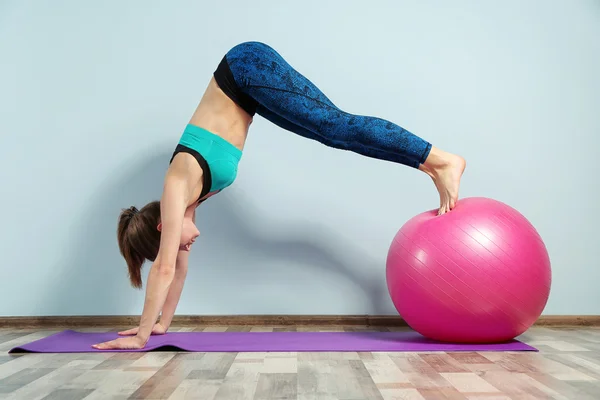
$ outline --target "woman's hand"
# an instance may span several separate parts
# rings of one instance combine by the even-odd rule
[[[165,327],[164,327],[160,322],[155,324],[151,332],[151,335],[163,335],[167,332],[167,328]],[[123,331],[117,333],[122,336],[126,336],[137,335],[140,327],[136,327],[125,331]]]
[[[129,336],[102,343],[92,345],[92,347],[99,350],[120,349],[143,349],[147,341],[138,336]]]

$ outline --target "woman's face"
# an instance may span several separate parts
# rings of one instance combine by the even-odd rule
[[[189,251],[192,245],[200,234],[200,232],[196,226],[194,220],[193,216],[184,215],[184,218],[182,228],[180,244],[180,250]]]

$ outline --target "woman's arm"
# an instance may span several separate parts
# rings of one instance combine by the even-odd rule
[[[177,257],[179,252],[183,220],[190,196],[190,192],[194,189],[188,181],[185,174],[177,173],[177,169],[170,169],[166,176],[161,203],[161,222],[162,226],[160,248],[157,256],[149,272],[146,294],[146,298],[137,336],[146,343],[150,335],[165,302],[175,275]]]
[[[187,273],[188,267],[189,251],[179,251],[176,263],[176,268],[173,281],[170,286],[165,303],[162,309],[159,322],[155,324],[153,329],[152,334],[158,335],[165,334],[168,330],[172,322],[173,317],[182,292]],[[119,335],[127,336],[136,335],[138,334],[139,326],[131,329],[119,332]]]
[[[172,282],[165,302],[161,314],[159,324],[167,331],[171,324],[182,292],[187,274],[188,268],[189,251],[180,251],[177,257],[176,266],[173,282]]]
[[[143,348],[150,337],[154,326],[165,302],[175,276],[176,263],[179,252],[184,215],[193,193],[198,190],[202,170],[196,166],[200,173],[190,173],[189,161],[184,158],[174,160],[167,173],[161,199],[161,236],[159,252],[149,271],[145,302],[137,334],[133,337],[122,338],[92,346],[99,349],[126,348]]]
[[[167,331],[170,326],[183,290],[185,280],[187,275],[188,267],[188,263],[190,252],[188,251],[179,251],[176,261],[176,266],[174,279],[172,283],[160,316],[160,325]],[[195,224],[196,221],[196,212],[194,208],[192,219]]]

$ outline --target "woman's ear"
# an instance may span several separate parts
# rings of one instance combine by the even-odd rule
[[[162,222],[160,222],[157,227],[158,232],[159,231],[162,231]]]

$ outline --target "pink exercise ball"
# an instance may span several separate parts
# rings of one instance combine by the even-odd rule
[[[452,211],[441,216],[434,210],[419,214],[405,223],[395,236],[389,250],[386,265],[387,286],[393,303],[400,315],[410,327],[424,336],[439,341],[465,343],[495,343],[509,341],[529,329],[542,313],[549,297],[551,282],[551,267],[546,247],[537,231],[525,217],[512,207],[493,199],[477,197],[461,199]]]

